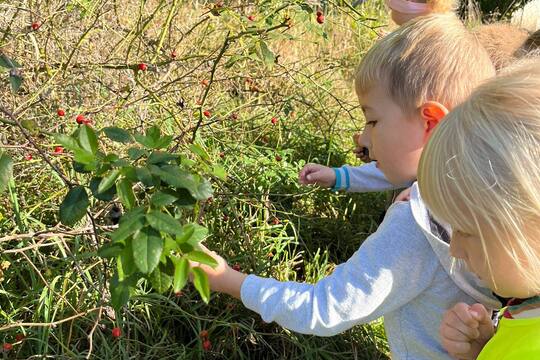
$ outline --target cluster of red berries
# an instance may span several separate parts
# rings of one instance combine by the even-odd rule
[[[84,115],[80,114],[76,117],[76,121],[80,126],[80,124],[89,125],[93,122],[85,117]]]
[[[2,348],[4,352],[8,352],[12,350],[13,348],[13,344],[8,342],[7,342],[3,344]],[[25,338],[25,336],[24,335],[19,333],[20,334],[16,334],[15,338],[16,342],[20,342],[24,340]]]
[[[324,22],[325,17],[324,16],[323,12],[319,10],[318,12],[317,10],[316,16],[316,20],[319,24],[323,24]]]
[[[202,346],[205,351],[210,351],[212,346],[212,345],[209,339],[209,334],[207,330],[202,330],[199,335],[200,335],[200,337],[203,341]]]

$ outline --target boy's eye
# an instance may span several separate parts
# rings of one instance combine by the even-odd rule
[[[367,121],[365,125],[368,126],[376,126],[374,125],[378,122],[376,121]]]

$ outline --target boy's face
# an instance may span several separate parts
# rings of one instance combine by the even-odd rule
[[[369,149],[369,157],[377,162],[377,166],[384,174],[388,181],[395,185],[401,185],[416,180],[417,168],[426,138],[424,124],[420,115],[412,117],[404,112],[401,107],[394,102],[386,91],[383,85],[379,83],[364,95],[358,97],[366,118],[366,126],[358,142]]]

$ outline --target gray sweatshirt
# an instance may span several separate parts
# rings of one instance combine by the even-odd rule
[[[388,210],[386,216],[376,232],[369,236],[348,261],[336,267],[333,273],[315,284],[283,282],[251,275],[246,278],[241,289],[241,299],[246,307],[260,314],[265,322],[274,321],[286,328],[301,333],[322,336],[331,336],[342,332],[356,325],[366,323],[383,316],[385,328],[393,359],[451,359],[439,343],[439,326],[444,312],[458,302],[472,303],[479,302],[491,309],[501,307],[499,301],[494,298],[489,290],[481,286],[477,277],[457,265],[452,269],[448,243],[440,238],[440,227],[434,226],[429,214],[422,201],[416,182],[412,187],[410,202],[395,202]],[[393,189],[375,166],[348,168],[350,180],[357,175],[364,180],[366,171],[375,179],[376,183],[366,183],[364,188],[356,183],[349,186],[357,191],[373,190],[374,187]],[[351,175],[351,170],[359,169],[360,173]]]

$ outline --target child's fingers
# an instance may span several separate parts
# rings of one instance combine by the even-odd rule
[[[471,343],[465,342],[455,341],[443,338],[441,341],[441,344],[446,351],[453,357],[457,359],[464,359],[466,354],[471,350]]]
[[[471,341],[479,336],[479,332],[477,328],[464,327],[460,329],[446,323],[441,328],[441,338],[442,338],[454,341],[458,341],[467,342]]]
[[[455,314],[458,319],[464,324],[470,327],[478,327],[478,322],[473,316],[470,311],[470,307],[468,304],[462,303],[458,303],[451,309],[451,313]]]
[[[493,335],[494,331],[494,327],[493,323],[491,319],[491,313],[481,304],[473,304],[470,309],[473,317],[476,318],[479,323],[479,338],[486,341],[490,339]]]
[[[310,178],[311,178],[310,174],[317,171],[317,167],[316,164],[308,164],[303,167],[299,174],[299,179],[300,183],[305,185],[309,184]]]

